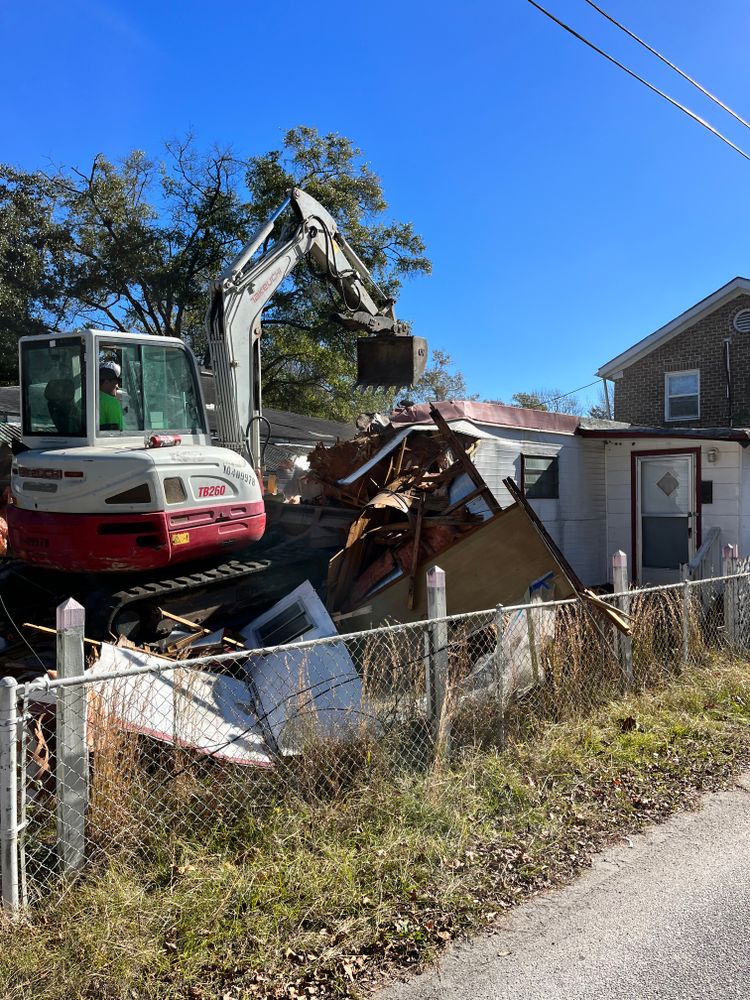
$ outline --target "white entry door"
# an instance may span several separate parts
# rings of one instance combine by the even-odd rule
[[[695,461],[693,455],[664,455],[637,458],[637,489],[638,579],[643,584],[656,584],[673,582],[680,579],[680,566],[690,560],[695,552]]]

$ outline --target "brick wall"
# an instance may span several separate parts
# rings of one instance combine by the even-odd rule
[[[741,295],[733,299],[624,370],[623,377],[615,381],[614,419],[638,424],[665,425],[665,373],[696,369],[700,371],[700,418],[668,422],[668,426],[716,427],[721,426],[750,426],[750,334],[740,334],[733,328],[733,318],[740,310],[750,308],[750,295]],[[727,397],[724,357],[724,341],[727,337],[731,339],[730,354],[732,374],[732,415]]]

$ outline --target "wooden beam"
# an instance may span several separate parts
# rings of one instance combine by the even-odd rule
[[[192,629],[203,635],[210,635],[214,631],[206,628],[188,619],[173,614],[161,609],[157,609],[157,613],[163,617]],[[224,636],[223,641],[237,648],[246,649],[243,643]]]
[[[502,508],[496,499],[467,454],[459,437],[449,426],[447,422],[435,406],[431,406],[430,414],[433,421],[449,444],[463,470],[481,493],[492,514],[500,512]]]
[[[56,635],[57,633],[56,629],[30,623],[22,623],[22,627],[28,628],[48,634]],[[94,646],[101,646],[101,641],[90,639],[84,637],[83,643]]]
[[[424,493],[417,499],[416,523],[413,541],[413,550],[410,568],[409,581],[409,586],[407,598],[407,606],[409,610],[413,610],[415,601],[415,589],[416,575],[419,559],[419,547],[421,538],[424,510]]]
[[[484,489],[477,487],[473,491],[457,500],[443,511],[441,515],[446,516],[462,506],[468,505],[471,501],[484,494]]]

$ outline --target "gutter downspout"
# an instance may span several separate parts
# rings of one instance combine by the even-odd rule
[[[728,410],[728,425],[733,428],[733,410],[731,360],[730,348],[731,346],[731,338],[725,338],[723,342],[724,346],[724,358],[726,382],[726,391]]]

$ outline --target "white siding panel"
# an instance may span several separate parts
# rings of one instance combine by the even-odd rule
[[[492,433],[493,439],[482,438],[475,457],[477,467],[501,506],[508,506],[513,499],[502,484],[504,478],[509,477],[520,484],[520,455],[559,457],[559,500],[531,500],[533,507],[552,537],[585,585],[601,584],[606,578],[605,554],[606,516],[605,446],[603,442],[572,436],[516,429],[481,427],[485,433]]]
[[[722,544],[736,540],[737,534],[742,536],[741,546],[750,546],[750,459],[738,443],[669,438],[659,439],[618,440],[606,442],[606,466],[607,508],[606,547],[608,570],[611,577],[610,555],[619,548],[626,552],[632,579],[631,459],[632,453],[641,454],[669,448],[678,451],[701,448],[701,479],[713,481],[713,503],[705,505],[702,510],[702,529],[704,536],[710,527],[718,527],[722,533]],[[707,454],[714,447],[718,452],[717,461],[708,463]]]

